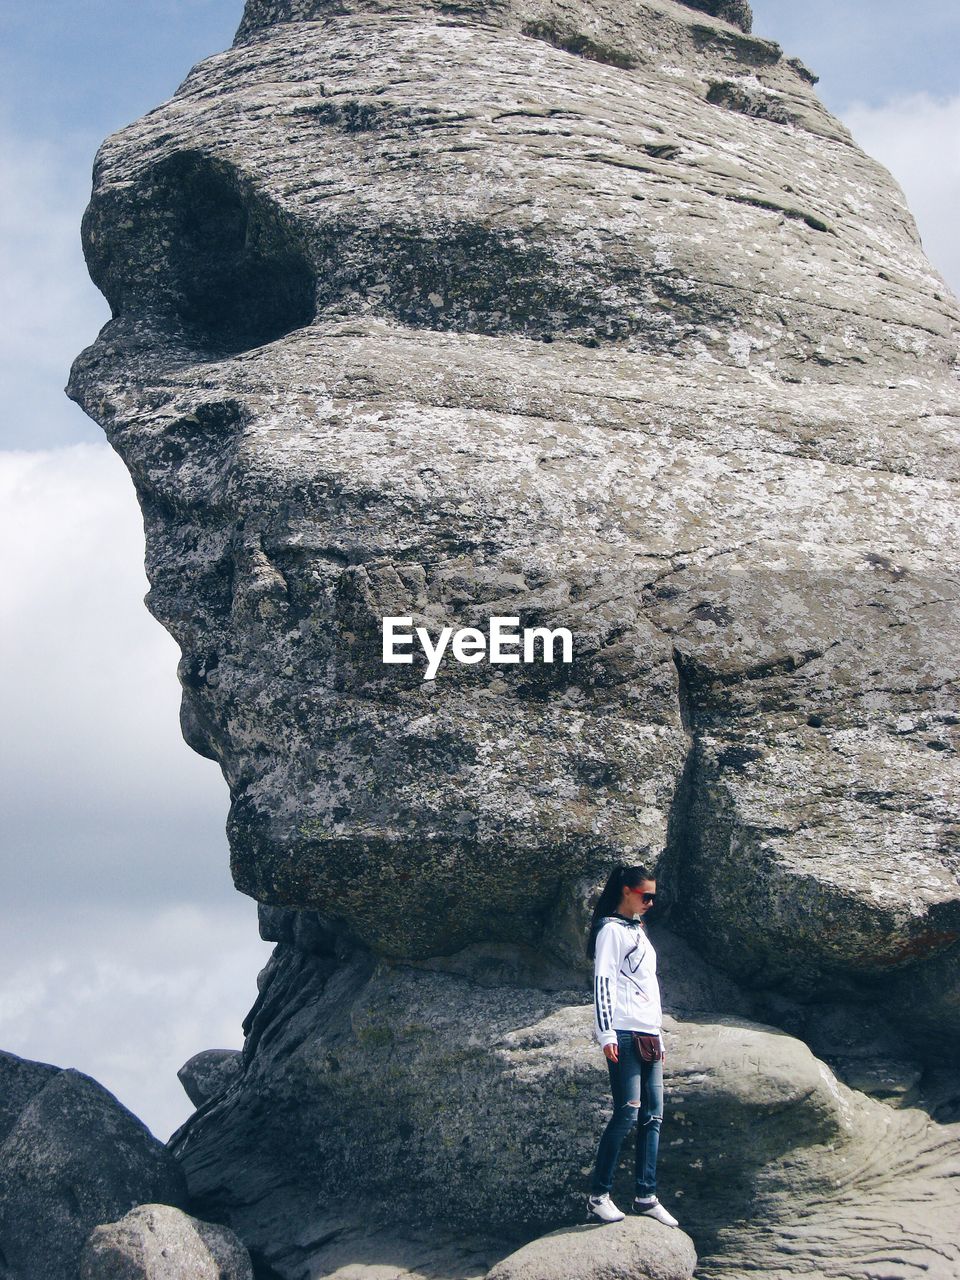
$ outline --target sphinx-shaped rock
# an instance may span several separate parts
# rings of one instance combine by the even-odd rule
[[[957,1026],[956,733],[956,304],[926,261],[899,189],[828,114],[779,47],[679,3],[479,4],[454,18],[432,5],[311,4],[249,5],[234,48],[196,66],[171,101],[103,143],[83,232],[87,260],[115,315],[72,370],[69,392],[100,422],[129,467],[144,510],[151,609],[182,646],[183,730],[194,748],[220,761],[232,793],[228,827],[236,885],[263,902],[320,909],[388,956],[423,958],[539,930],[617,857],[653,860],[674,893],[676,921],[739,978],[804,997],[825,982],[925,993],[915,1006],[933,1057],[946,1055]],[[494,614],[573,633],[572,663],[442,664],[436,676],[381,660],[383,616],[406,616],[429,631],[483,624]],[[710,927],[731,886],[748,936]],[[368,911],[370,877],[390,887],[390,912]]]
[[[915,1108],[956,1064],[960,1013],[960,887],[958,881],[957,303],[926,260],[901,191],[814,97],[811,72],[750,29],[746,5],[660,0],[408,0],[249,0],[233,47],[196,65],[170,100],[102,144],[82,233],[90,272],[111,303],[112,320],[72,367],[68,393],[98,421],[130,470],[144,514],[150,609],[181,645],[182,732],[227,778],[233,881],[262,904],[279,943],[250,1019],[242,1074],[203,1105],[172,1144],[192,1184],[280,1272],[313,1265],[327,1238],[360,1239],[327,1205],[298,1229],[305,1192],[411,1197],[404,1222],[432,1225],[434,1187],[482,1234],[495,1222],[522,1238],[566,1223],[602,1109],[602,1083],[583,1037],[583,927],[613,860],[652,864],[670,925],[702,965],[675,1033],[674,1061],[696,1066],[684,1108],[703,1117],[695,1145],[711,1157],[705,1191],[685,1142],[665,1151],[704,1267],[772,1266],[779,1240],[795,1239],[799,1267],[850,1237],[834,1275],[866,1277],[871,1249],[856,1222],[865,1204],[891,1225],[882,1250],[910,1240],[920,1269],[936,1255],[956,1132]],[[384,663],[383,620],[392,616],[432,638],[511,617],[519,630],[569,631],[572,660],[488,661]],[[867,1187],[864,1141],[902,1172],[905,1198],[885,1175]],[[744,1142],[728,1178],[716,1117]],[[877,1097],[837,1084],[823,1058]],[[762,1228],[744,1226],[743,1204],[760,1206]],[[380,1057],[397,1071],[377,1093]],[[517,1081],[537,1105],[521,1115]]]

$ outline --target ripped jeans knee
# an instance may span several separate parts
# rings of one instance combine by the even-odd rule
[[[622,1142],[638,1120],[640,1104],[625,1102],[614,1108],[613,1113],[608,1124],[608,1128],[611,1139],[617,1142]]]

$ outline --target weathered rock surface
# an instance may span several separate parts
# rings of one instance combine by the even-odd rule
[[[262,1189],[255,1204],[235,1204],[230,1216],[250,1245],[257,1277],[276,1278],[322,1276],[326,1280],[452,1280],[483,1280],[491,1266],[509,1252],[511,1246],[495,1236],[466,1232],[456,1227],[414,1225],[400,1218],[392,1201],[362,1201],[355,1197],[333,1200],[325,1196],[319,1204],[316,1194],[301,1186],[280,1183]]]
[[[591,1037],[591,1008],[576,1002],[578,992],[504,984],[483,986],[463,976],[381,961],[362,949],[341,958],[279,943],[247,1022],[243,1074],[174,1133],[169,1144],[185,1170],[197,1213],[224,1213],[257,1257],[291,1280],[309,1263],[323,1272],[333,1206],[349,1221],[357,1203],[390,1207],[395,1223],[443,1238],[456,1228],[477,1238],[496,1227],[502,1254],[558,1225],[582,1223],[590,1169],[609,1103],[604,1061]],[[952,1225],[960,1211],[960,1187],[951,1175],[960,1151],[960,1089],[938,1123],[917,1106],[894,1108],[849,1089],[798,1039],[744,1018],[690,1015],[666,1019],[666,1112],[661,1142],[660,1195],[695,1241],[701,1259],[699,1275],[780,1274],[831,1253],[837,1260],[821,1274],[869,1280],[881,1262],[911,1276],[944,1261],[960,1266]],[[632,1195],[630,1142],[614,1198]]]
[[[173,1143],[194,1193],[285,1277],[321,1265],[330,1240],[359,1248],[355,1217],[302,1212],[304,1188],[407,1201],[405,1227],[456,1206],[475,1230],[542,1234],[569,1222],[598,1133],[606,1081],[585,1040],[583,930],[594,892],[614,859],[654,864],[674,938],[663,980],[678,988],[672,1114],[699,1118],[663,1156],[706,1275],[930,1276],[957,1261],[948,1239],[960,1020],[958,306],[925,258],[901,192],[816,99],[809,70],[751,30],[746,4],[652,0],[462,0],[249,0],[233,47],[195,66],[172,99],[102,144],[82,234],[88,265],[114,316],[73,367],[67,392],[99,422],[129,468],[144,512],[150,609],[181,645],[182,731],[193,748],[219,762],[232,792],[228,826],[234,883],[265,905],[264,927],[279,943],[250,1019],[242,1073],[206,1101]],[[492,614],[573,632],[574,661],[507,665],[384,665],[379,630],[385,614],[429,628],[485,627]],[[439,1277],[453,1255],[437,1242],[430,1265]]]
[[[711,956],[744,978],[801,993],[825,981],[910,985],[933,1054],[958,1030],[957,750],[957,305],[925,260],[900,191],[825,111],[780,48],[678,4],[535,9],[590,35],[592,56],[555,47],[520,2],[472,17],[421,7],[250,8],[238,44],[196,66],[173,100],[103,144],[83,233],[87,259],[116,316],[74,366],[69,392],[97,418],[130,467],[145,513],[150,608],[182,645],[183,727],[190,744],[220,761],[232,791],[229,831],[236,884],[262,901],[323,909],[386,954],[420,958],[530,930],[530,893],[548,908],[596,880],[612,856],[659,859],[690,937],[700,938],[734,876],[750,939],[710,926]],[[574,631],[573,664],[443,666],[437,679],[380,661],[380,617],[396,613],[430,626],[478,624],[497,612]],[[713,87],[723,82],[779,105],[783,119],[740,110]],[[395,910],[370,919],[366,876],[390,882]],[[604,43],[630,53],[630,67],[597,60]],[[920,975],[950,953],[935,984]]]
[[[207,1098],[224,1089],[235,1076],[240,1067],[240,1052],[236,1050],[206,1050],[192,1056],[178,1071],[178,1077],[186,1093],[195,1106],[200,1106]]]
[[[6,1280],[76,1280],[82,1245],[93,1228],[145,1201],[163,1201],[174,1206],[187,1203],[184,1175],[163,1144],[105,1088],[81,1072],[28,1061],[0,1051],[0,1275]]]
[[[397,6],[386,3],[373,5],[340,0],[248,0],[235,44],[241,42],[257,31],[281,23],[320,20],[332,14],[355,12],[367,7],[384,13]],[[748,0],[679,0],[686,7],[721,18],[749,32],[752,24],[752,14]],[[502,22],[509,22],[511,6],[492,3],[488,0],[463,0],[458,7],[459,13],[480,15],[491,13]],[[574,4],[566,4],[566,11],[583,21],[597,11],[611,13],[611,6]],[[427,13],[440,7],[431,0],[412,0],[404,5],[404,11]]]
[[[697,1259],[692,1242],[681,1230],[664,1227],[647,1219],[629,1217],[617,1224],[591,1225],[560,1229],[532,1241],[500,1262],[488,1272],[487,1280],[686,1280],[693,1275]]]
[[[87,1240],[81,1254],[80,1280],[254,1280],[250,1257],[240,1240],[229,1228],[200,1221],[174,1207],[164,1204],[142,1204],[131,1210],[118,1221],[97,1226]]]

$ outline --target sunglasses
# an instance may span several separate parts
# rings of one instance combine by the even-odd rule
[[[653,903],[656,899],[657,895],[656,893],[645,892],[640,895],[644,903]],[[635,890],[631,890],[631,892],[636,892]]]

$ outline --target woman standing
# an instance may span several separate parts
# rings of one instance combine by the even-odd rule
[[[610,1193],[623,1139],[637,1120],[634,1212],[653,1217],[671,1227],[679,1224],[656,1197],[656,1170],[663,1105],[661,1006],[655,952],[642,920],[656,899],[656,881],[646,868],[617,866],[611,874],[595,907],[586,952],[594,961],[594,1031],[607,1059],[614,1109],[599,1144],[588,1202],[588,1213],[607,1223],[622,1220],[625,1216],[611,1200]]]

